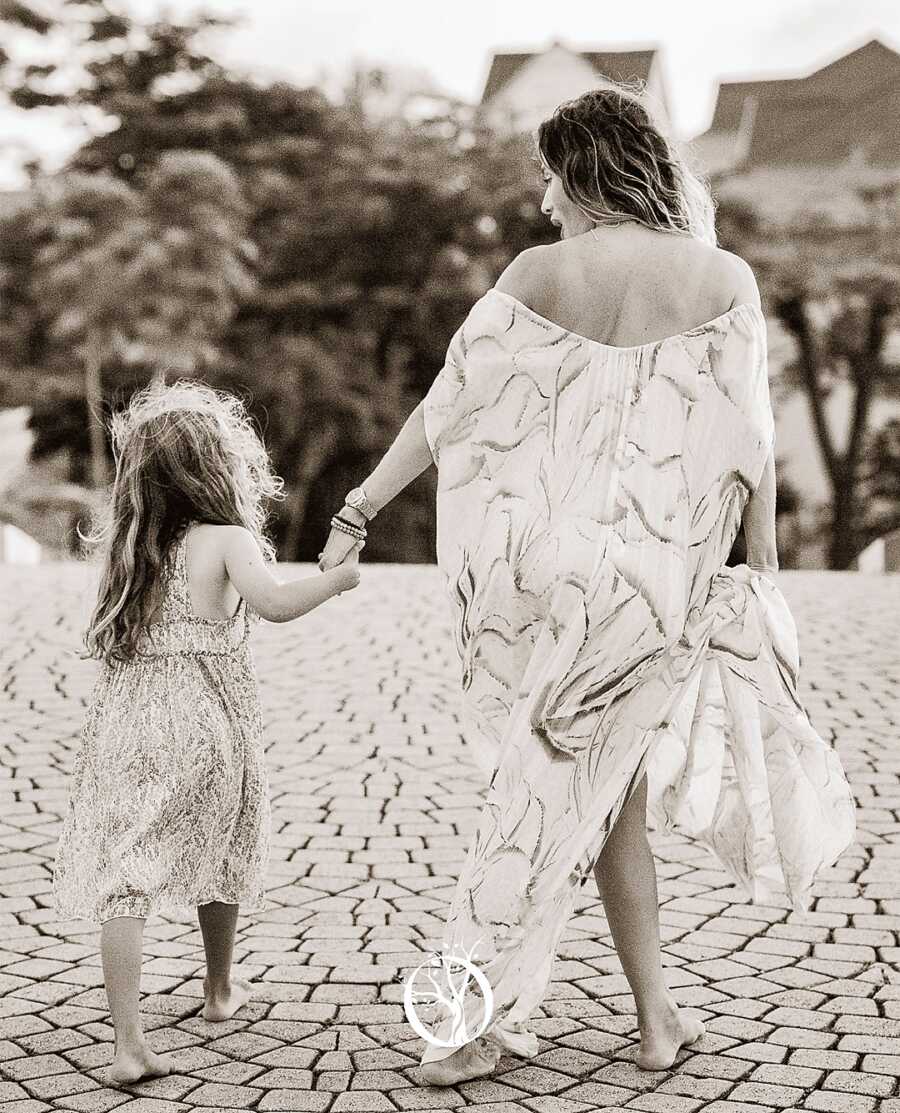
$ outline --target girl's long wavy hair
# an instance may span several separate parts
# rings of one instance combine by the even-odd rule
[[[282,481],[272,473],[269,458],[239,398],[190,381],[150,386],[134,395],[127,407],[113,416],[111,430],[116,471],[108,500],[86,541],[103,554],[97,602],[84,638],[88,656],[110,660],[128,660],[137,653],[140,634],[151,622],[159,605],[161,573],[172,543],[190,522],[244,526],[254,535],[267,559],[274,558],[274,549],[265,532],[266,500],[281,496]]]
[[[639,90],[618,83],[608,87],[593,89],[561,105],[537,129],[537,147],[542,162],[561,179],[567,197],[595,224],[619,223],[626,217],[653,229],[689,235],[715,246],[715,208],[706,180],[689,165],[686,154],[662,134],[638,96]]]

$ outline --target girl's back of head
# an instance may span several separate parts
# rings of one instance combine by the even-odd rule
[[[102,565],[97,603],[84,639],[90,656],[119,660],[133,657],[141,631],[148,625],[159,602],[160,573],[171,543],[190,522],[243,526],[253,533],[268,558],[274,553],[264,533],[266,499],[280,495],[281,481],[272,474],[268,456],[239,399],[196,382],[181,382],[168,386],[155,384],[135,394],[126,409],[114,415],[111,434],[117,470],[102,522],[88,540],[102,547]]]

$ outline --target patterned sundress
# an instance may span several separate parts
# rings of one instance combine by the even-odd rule
[[[452,609],[460,666],[465,737],[491,784],[452,903],[442,943],[445,961],[470,955],[491,986],[494,1010],[484,1038],[525,1057],[537,1054],[537,1039],[525,1023],[546,992],[559,939],[612,825],[644,773],[648,774],[648,811],[658,826],[696,838],[756,901],[781,891],[798,910],[809,908],[813,879],[848,847],[855,835],[855,804],[837,753],[814,731],[796,693],[799,658],[795,623],[775,582],[743,565],[725,566],[748,499],[758,485],[775,438],[767,375],[765,319],[758,307],[745,303],[687,332],[633,347],[610,346],[571,332],[495,288],[478,300],[450,344],[447,359],[424,400],[425,432],[438,470],[437,558]],[[485,1004],[472,982],[464,1003],[468,1033],[479,1029]],[[428,1044],[423,1061],[441,1059],[455,1050]],[[433,1034],[447,1040],[449,1020]]]
[[[58,847],[54,877],[55,906],[59,917],[102,921],[121,916],[144,917],[158,912],[178,918],[191,916],[196,905],[217,901],[242,905],[242,912],[264,909],[264,878],[269,848],[270,812],[257,684],[249,646],[251,613],[242,599],[232,619],[210,620],[194,614],[189,595],[185,563],[187,528],[172,544],[163,571],[161,619],[141,633],[140,655],[126,662],[103,662],[95,684],[74,763],[68,809]]]

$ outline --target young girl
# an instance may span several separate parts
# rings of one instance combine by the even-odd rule
[[[121,1084],[168,1073],[169,1063],[149,1050],[141,1028],[138,1009],[143,924],[149,914],[163,912],[178,916],[197,906],[206,959],[204,1019],[226,1021],[248,1000],[248,986],[230,976],[238,906],[260,907],[268,849],[269,806],[256,681],[248,645],[251,611],[275,623],[295,618],[359,583],[359,539],[347,562],[303,579],[279,583],[265,565],[273,551],[263,532],[264,500],[280,495],[280,485],[238,399],[191,382],[143,390],[112,424],[116,465],[107,523],[93,539],[105,543],[98,599],[85,638],[88,653],[103,662],[87,713],[56,862],[53,891],[59,916],[100,921],[102,966],[116,1040],[110,1079]]]

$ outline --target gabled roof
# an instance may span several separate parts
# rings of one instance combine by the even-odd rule
[[[752,121],[752,130],[747,130],[746,162],[751,165],[766,163],[831,163],[845,159],[857,149],[863,149],[874,164],[896,164],[899,141],[893,137],[900,112],[900,55],[878,39],[873,39],[803,77],[727,82],[720,83],[714,115],[706,136],[737,132]],[[744,115],[751,97],[754,113]]]
[[[851,103],[845,98],[834,96],[795,98],[782,102],[762,101],[755,119],[748,157],[750,164],[828,164],[843,161],[860,150],[873,166],[900,166],[900,129],[896,126],[900,113],[900,81],[892,80],[877,88],[863,91]]]
[[[576,51],[572,52],[590,63],[600,76],[604,76],[616,81],[647,80],[656,50],[649,49],[617,51]],[[481,100],[484,104],[491,99],[505,86],[524,64],[546,51],[535,51],[520,53],[497,53],[493,55],[490,69]]]
[[[856,101],[862,89],[872,89],[890,80],[900,85],[900,55],[876,38],[803,77],[787,78],[774,77],[747,81],[720,82],[715,110],[709,131],[736,130],[740,123],[746,98],[753,95],[759,102],[774,101],[783,104],[798,97],[807,100],[816,97],[830,98],[840,101]]]
[[[752,96],[759,98],[770,97],[776,98],[792,94],[803,79],[783,79],[775,78],[750,81],[720,83],[713,117],[709,131],[736,130],[740,125],[746,98]]]

